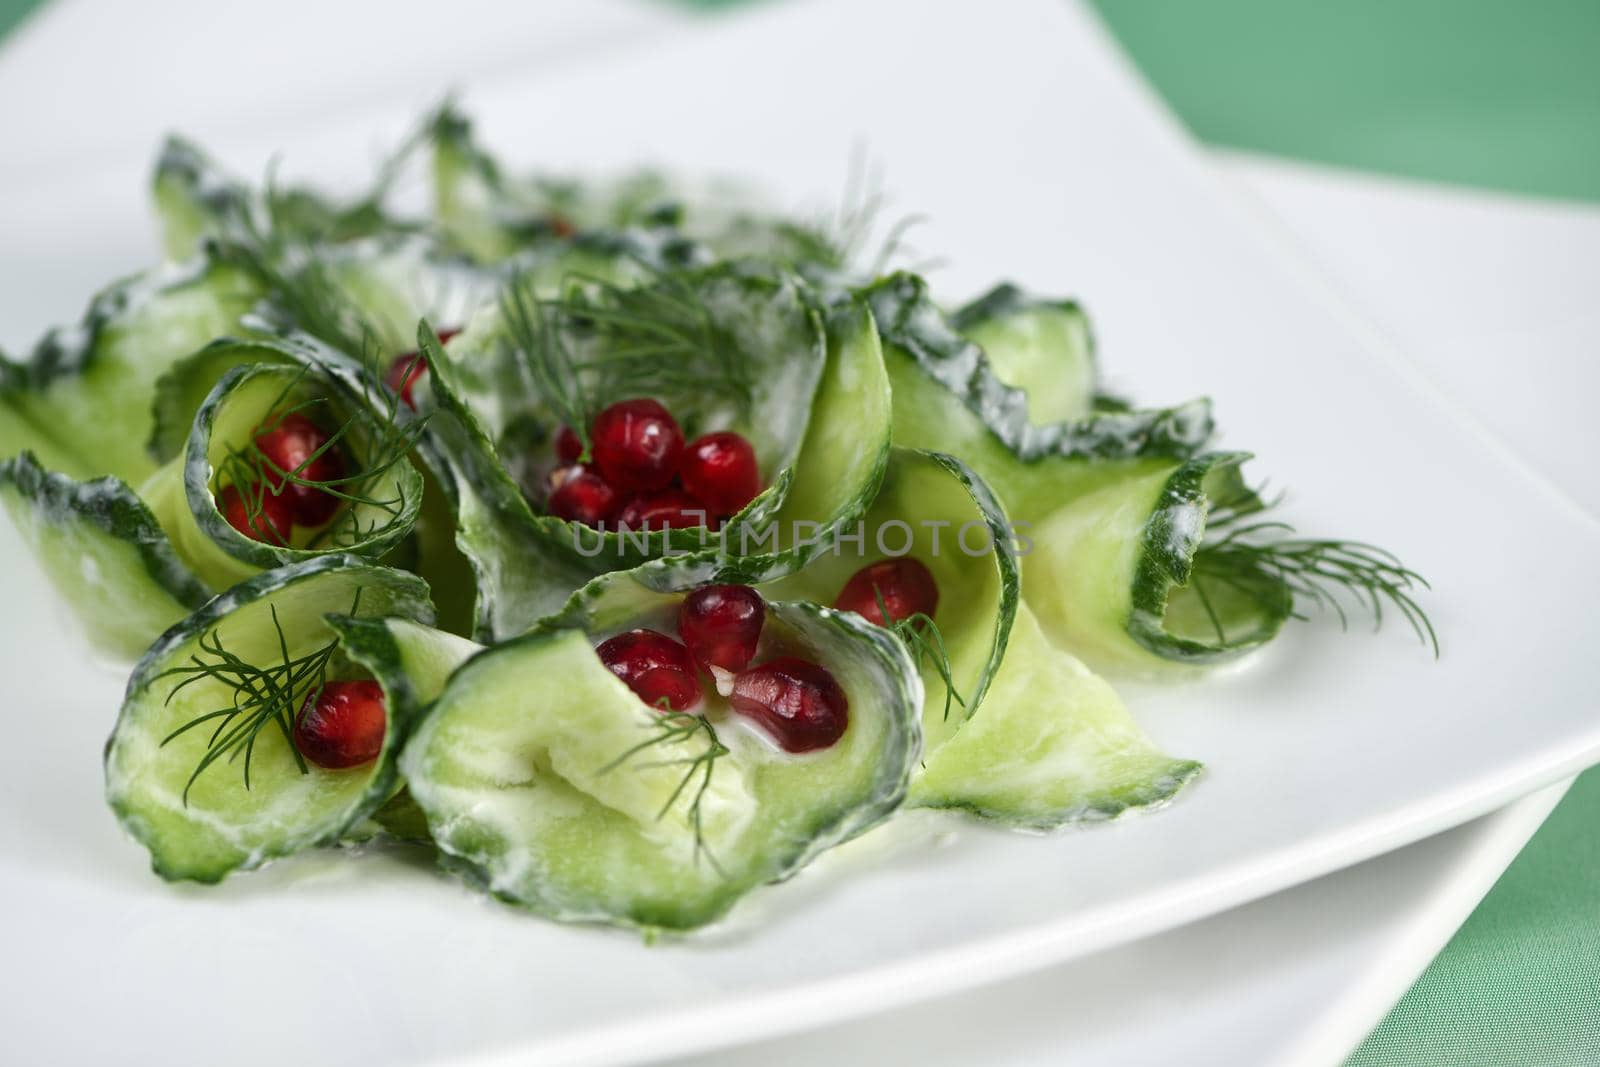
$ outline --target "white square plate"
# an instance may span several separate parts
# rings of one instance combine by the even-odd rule
[[[162,886],[100,805],[98,754],[117,700],[117,677],[84,673],[80,648],[40,620],[53,598],[11,540],[0,567],[13,608],[0,622],[13,741],[0,752],[0,926],[8,954],[1,1014],[10,1050],[61,1060],[337,1063],[483,1054],[558,1062],[685,1051],[947,991],[1147,934],[1287,886],[1461,822],[1600,758],[1600,720],[1586,662],[1599,637],[1600,530],[1423,387],[1409,365],[1382,350],[1229,200],[1173,127],[1143,100],[1091,21],[1055,0],[1003,0],[982,5],[840,1],[768,10],[602,66],[482,85],[466,99],[487,139],[519,163],[610,169],[654,160],[688,171],[747,173],[795,202],[828,203],[837,193],[853,143],[865,139],[900,207],[932,215],[917,244],[950,259],[936,283],[955,300],[1003,275],[1044,291],[1076,291],[1096,318],[1103,363],[1118,386],[1150,403],[1213,395],[1228,446],[1256,449],[1255,475],[1294,490],[1288,513],[1305,529],[1386,544],[1436,583],[1428,604],[1446,647],[1437,664],[1401,629],[1341,636],[1329,619],[1294,629],[1251,666],[1183,687],[1125,689],[1138,716],[1169,751],[1206,760],[1211,772],[1165,813],[1087,832],[1032,838],[926,817],[856,842],[792,882],[756,895],[727,927],[686,945],[642,946],[636,938],[533,921],[387,856],[308,856],[209,890]],[[136,163],[118,156],[0,197],[2,314],[82,304],[85,282],[127,262],[130,235],[142,232]],[[397,134],[414,115],[409,103],[369,114],[305,118],[281,135],[224,124],[195,131],[247,173],[281,147],[292,171],[355,175],[377,137]],[[1594,431],[1574,428],[1574,448],[1592,446]]]

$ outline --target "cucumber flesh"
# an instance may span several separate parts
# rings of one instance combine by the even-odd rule
[[[1030,828],[1047,829],[1070,823],[1106,820],[1130,810],[1164,804],[1200,771],[1200,764],[1163,755],[1145,736],[1110,685],[1073,657],[1050,645],[1026,603],[1017,612],[1006,653],[980,713],[963,722],[959,731],[927,757],[911,788],[907,806],[956,809]]]

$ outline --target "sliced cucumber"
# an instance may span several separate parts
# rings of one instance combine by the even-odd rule
[[[234,558],[253,567],[269,567],[329,552],[346,552],[376,560],[411,532],[421,507],[424,482],[408,456],[410,442],[397,407],[378,396],[349,396],[334,378],[304,369],[270,365],[239,366],[225,375],[198,410],[183,462],[183,481],[187,504],[200,534]],[[352,475],[367,469],[373,473],[339,489],[347,498],[330,524],[314,531],[297,527],[287,547],[249,539],[231,526],[216,508],[217,476],[231,451],[245,446],[275,415],[290,409],[304,409],[334,428],[346,427],[340,445]]]
[[[1273,638],[1292,612],[1290,590],[1269,570],[1215,577],[1207,573],[1207,557],[1200,550],[1209,513],[1217,508],[1246,513],[1261,509],[1262,502],[1244,483],[1238,471],[1248,453],[1211,453],[1107,485],[1066,502],[1030,531],[1036,547],[1025,565],[1024,593],[1050,638],[1100,668],[1139,675],[1173,666],[1209,664],[1235,658]]]
[[[251,340],[220,338],[175,363],[162,374],[155,384],[152,406],[153,426],[147,449],[153,459],[163,465],[184,454],[193,431],[195,416],[221,379],[233,368],[255,364],[277,364],[323,368],[336,359],[344,359],[325,347],[313,348],[295,338],[262,338]]]
[[[893,404],[877,328],[863,302],[852,302],[834,309],[828,319],[828,358],[788,490],[771,528],[775,531],[775,554],[798,554],[797,564],[830,548],[838,530],[856,521],[878,493],[890,457]],[[747,554],[744,527],[730,531],[726,542],[734,553]]]
[[[964,722],[956,734],[926,758],[908,796],[909,806],[956,809],[1026,827],[1046,829],[1077,822],[1097,821],[1166,802],[1201,770],[1197,762],[1169,757],[1157,750],[1132,718],[1111,686],[1073,657],[1050,645],[1026,603],[1016,613],[1006,654],[979,714]]]
[[[1084,418],[1093,410],[1097,384],[1094,344],[1087,317],[1076,301],[1043,299],[1029,296],[1014,285],[1002,284],[952,314],[949,324],[982,350],[998,380],[1026,393],[1029,419],[1037,425]]]
[[[70,456],[71,464],[62,463],[63,472],[78,478],[109,473],[133,485],[152,474],[156,466],[138,446],[151,436],[151,404],[156,381],[169,366],[216,337],[238,332],[238,320],[260,295],[259,285],[243,270],[207,255],[181,265],[170,264],[116,285],[97,296],[79,326],[51,331],[36,347],[30,363],[7,374],[7,400],[42,437],[39,450],[56,459]]]
[[[18,530],[95,645],[114,655],[132,658],[143,652],[155,637],[200,605],[211,593],[178,557],[149,509],[126,484],[110,476],[83,483],[43,469],[29,452],[0,463],[0,495]]]
[[[344,556],[327,556],[262,574],[219,596],[166,632],[137,665],[106,753],[106,797],[125,828],[150,851],[154,870],[164,878],[211,882],[309,846],[331,842],[386,801],[399,788],[393,765],[424,691],[461,644],[460,639],[415,627],[391,627],[382,635],[370,628],[346,626],[342,631],[326,620],[331,613],[373,618],[392,615],[423,622],[431,618],[426,586],[416,577]],[[219,758],[196,776],[196,769],[209,752],[212,724],[173,733],[203,715],[235,706],[236,689],[215,676],[173,672],[201,663],[221,664],[229,656],[265,671],[332,645],[329,679],[369,671],[386,687],[391,718],[380,757],[368,765],[339,772],[301,766],[287,738],[288,721],[318,679],[279,671],[269,676],[287,697],[279,702],[281,726],[269,723],[257,733],[248,761]]]
[[[159,152],[152,180],[152,189],[166,257],[171,261],[181,262],[192,257],[205,239],[221,236],[225,225],[246,220],[253,208],[253,193],[246,185],[229,175],[196,144],[180,136],[169,135]]]
[[[925,282],[913,275],[899,273],[864,290],[882,335],[894,394],[894,437],[896,445],[958,454],[999,496],[1012,520],[1029,524],[1052,511],[1061,501],[1140,472],[1162,468],[1169,460],[1194,454],[1213,431],[1208,401],[1199,400],[1168,410],[1096,413],[1080,419],[1037,425],[1030,421],[1027,395],[999,380],[982,350],[953,331],[928,296]]]
[[[583,629],[540,629],[474,657],[454,675],[402,758],[402,770],[439,846],[469,878],[501,898],[557,919],[682,931],[714,921],[755,886],[787,877],[823,850],[880,822],[899,804],[920,748],[917,721],[921,685],[903,647],[887,632],[856,618],[806,604],[770,604],[764,645],[821,661],[833,674],[849,699],[849,726],[835,746],[802,755],[785,754],[708,693],[707,721],[726,751],[704,771],[710,737],[703,727],[673,738],[666,728],[677,722],[646,706],[602,664]]]

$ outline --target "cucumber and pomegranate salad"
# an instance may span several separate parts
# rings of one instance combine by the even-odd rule
[[[0,502],[98,650],[136,663],[104,757],[108,804],[163,878],[208,883],[309,848],[403,845],[513,907],[558,921],[687,932],[909,807],[1031,831],[1100,822],[1167,804],[1200,774],[1199,752],[1169,753],[1114,682],[1154,676],[1185,685],[1268,644],[1293,619],[1398,615],[1438,654],[1415,571],[1367,543],[1296,536],[1246,473],[1250,453],[1216,449],[1210,400],[1163,397],[1150,407],[1105,392],[1089,314],[1075,301],[1000,283],[962,304],[886,256],[865,257],[857,223],[840,233],[642,171],[617,181],[519,173],[487,151],[464,116],[448,107],[427,118],[366,189],[348,197],[240,178],[185,140],[165,144],[153,180],[164,261],[95,295],[80,323],[50,331],[25,361],[0,360]],[[432,204],[419,214],[389,195],[409,177],[432,184]]]

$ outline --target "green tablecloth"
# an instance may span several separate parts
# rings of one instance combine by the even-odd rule
[[[1303,0],[1093,0],[1119,39],[1184,120],[1207,141],[1321,162],[1514,192],[1600,201],[1600,0],[1456,0],[1363,0],[1343,3]],[[1587,773],[1415,986],[1350,1060],[1351,1067],[1429,1064],[1600,1066],[1600,773],[1599,769]],[[0,36],[10,30],[39,0],[0,0]],[[688,7],[723,8],[741,0],[682,0]]]

